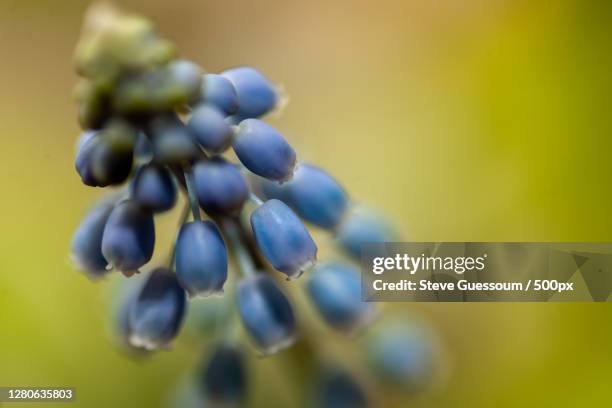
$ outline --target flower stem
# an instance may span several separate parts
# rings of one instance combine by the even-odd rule
[[[242,239],[236,219],[228,219],[223,219],[223,228],[232,249],[236,265],[244,277],[249,277],[254,276],[257,272],[252,258],[247,249],[243,244]]]
[[[190,203],[193,217],[195,221],[202,221],[199,204],[195,193],[195,189],[193,179],[193,172],[189,169],[184,169],[184,174],[189,203]]]
[[[255,204],[255,205],[260,206],[264,204],[263,200],[254,193],[250,193],[249,198],[249,200]]]
[[[176,256],[176,244],[182,225],[185,224],[190,214],[190,205],[187,201],[181,210],[181,214],[178,222],[176,236],[171,248],[168,259],[168,267],[172,270],[174,265]]]

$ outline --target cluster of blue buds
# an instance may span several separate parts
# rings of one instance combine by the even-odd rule
[[[122,345],[134,350],[150,351],[168,348],[179,333],[192,300],[217,294],[230,299],[225,308],[235,310],[252,345],[264,354],[272,354],[292,344],[299,335],[306,335],[283,281],[302,277],[303,293],[329,328],[351,336],[362,330],[375,316],[374,306],[361,300],[359,273],[349,259],[358,260],[362,243],[392,241],[395,233],[381,217],[354,204],[343,187],[323,169],[299,160],[294,149],[278,130],[261,120],[262,116],[278,108],[283,98],[267,77],[252,67],[238,67],[215,74],[207,73],[193,62],[178,58],[173,45],[159,36],[147,20],[118,12],[107,6],[97,6],[90,11],[76,54],[77,72],[83,77],[77,88],[80,122],[84,130],[78,142],[75,167],[84,185],[96,187],[116,187],[88,213],[73,237],[72,254],[76,267],[93,279],[117,272],[139,282],[126,291],[116,319]],[[231,334],[220,338],[202,369],[199,385],[208,400],[236,406],[245,400],[247,381],[246,353]],[[150,262],[157,250],[155,216],[175,208],[183,203],[176,239],[163,262]],[[346,256],[344,261],[317,262],[317,246],[307,226],[326,230]],[[333,374],[329,383],[322,388],[321,398],[327,401],[343,400],[335,390],[348,391],[348,398],[366,401],[361,392],[346,375]],[[231,317],[217,320],[216,326],[232,326]]]

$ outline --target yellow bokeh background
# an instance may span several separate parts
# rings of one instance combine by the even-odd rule
[[[154,19],[160,31],[176,42],[182,54],[214,72],[235,65],[252,64],[285,87],[291,100],[281,116],[269,119],[294,144],[302,159],[320,164],[338,177],[357,200],[385,211],[403,232],[406,241],[612,241],[612,120],[612,3],[601,1],[558,0],[530,1],[490,0],[266,1],[194,1],[131,0],[116,4]],[[180,345],[146,362],[130,362],[117,353],[109,342],[106,327],[108,283],[93,284],[73,270],[67,255],[71,233],[100,191],[82,186],[73,168],[74,143],[79,132],[71,89],[76,80],[70,60],[87,2],[72,0],[53,1],[1,0],[0,5],[0,113],[2,196],[0,207],[0,386],[71,386],[76,388],[78,407],[159,406],[171,385],[188,371],[197,353]],[[410,402],[422,407],[608,406],[612,376],[612,309],[606,304],[497,304],[394,304],[398,313],[416,313],[437,328],[447,349],[448,376],[438,389]],[[273,396],[282,387],[285,376],[279,372],[259,385]],[[289,395],[277,400],[284,406],[301,406]],[[402,406],[405,401],[395,398],[388,405]],[[274,372],[273,361],[260,363]]]

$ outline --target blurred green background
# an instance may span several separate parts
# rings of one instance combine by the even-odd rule
[[[356,198],[383,210],[401,227],[407,240],[546,241],[612,241],[612,120],[612,3],[603,1],[409,0],[284,2],[280,1],[192,1],[134,0],[116,4],[154,19],[162,33],[176,42],[182,54],[212,71],[243,64],[255,65],[286,88],[291,100],[281,117],[270,119],[296,147],[302,158],[317,163],[333,172]],[[0,210],[0,386],[71,386],[77,389],[79,407],[158,406],[172,385],[199,359],[197,347],[181,347],[140,364],[123,358],[109,343],[106,326],[108,283],[92,284],[73,270],[68,260],[69,239],[81,216],[101,192],[82,186],[73,168],[73,145],[79,132],[71,89],[76,80],[70,60],[87,2],[0,0],[0,111],[2,198]],[[497,304],[396,304],[397,312],[416,313],[436,327],[446,347],[448,375],[439,388],[411,401],[413,406],[478,407],[505,406],[609,406],[612,375],[612,308],[606,304]],[[268,358],[258,366],[275,374],[257,382],[255,401],[271,393],[280,406],[296,406],[280,367]],[[388,406],[405,406],[402,399],[394,395]]]

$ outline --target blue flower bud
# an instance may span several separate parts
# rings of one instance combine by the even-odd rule
[[[220,344],[214,350],[204,369],[203,376],[201,380],[202,390],[207,400],[217,406],[234,406],[239,405],[245,400],[247,388],[246,367],[245,357],[240,349],[229,344]]]
[[[200,205],[208,214],[215,215],[238,215],[249,195],[249,188],[247,183],[237,166],[220,158],[216,158],[210,160],[200,161],[193,168],[196,192]]]
[[[202,69],[196,64],[187,60],[176,60],[167,65],[167,71],[169,78],[169,82],[175,89],[176,95],[181,97],[176,100],[180,100],[184,98],[184,102],[189,103],[195,103],[201,98],[202,80]]]
[[[382,380],[392,384],[417,389],[423,387],[432,377],[434,365],[433,340],[428,334],[424,327],[420,325],[398,320],[387,322],[372,334],[369,340],[367,350],[368,360],[374,372],[378,374]]]
[[[75,167],[85,185],[89,186],[104,187],[123,183],[130,175],[133,163],[133,149],[135,141],[135,134],[129,129],[122,125],[115,125],[94,134],[88,134],[80,140],[75,163]]]
[[[201,105],[194,110],[188,124],[188,128],[200,145],[205,149],[213,153],[222,153],[231,145],[233,132],[232,128],[228,124],[221,112],[214,107],[206,105]]]
[[[281,184],[263,179],[261,188],[266,197],[280,199],[290,206],[301,218],[323,228],[332,229],[339,224],[347,209],[349,200],[347,194],[337,181],[321,168],[308,164],[300,163],[297,167],[293,177],[290,181]]]
[[[348,215],[339,226],[336,235],[336,239],[341,248],[356,259],[360,259],[362,245],[370,243],[381,243],[394,241],[397,237],[396,232],[386,220],[378,214],[369,210],[358,209]]]
[[[95,136],[98,134],[98,131],[92,130],[85,130],[80,134],[78,140],[77,138],[76,149],[77,153],[82,149],[84,145],[88,142]]]
[[[222,237],[214,223],[210,221],[196,221],[182,225],[176,244],[176,273],[181,286],[191,295],[200,295],[207,296],[211,294],[222,292],[224,284],[227,278],[228,260],[227,249]]]
[[[286,274],[291,279],[299,276],[316,261],[317,247],[309,232],[291,209],[281,201],[272,199],[255,209],[251,215],[251,224],[256,242],[263,255],[272,265],[275,269]]]
[[[133,304],[136,302],[138,294],[142,289],[147,277],[142,275],[138,275],[128,280],[122,280],[120,288],[115,289],[112,322],[112,326],[115,342],[119,349],[130,357],[138,358],[150,356],[150,352],[141,348],[133,346],[130,342],[131,335],[130,316]]]
[[[133,200],[126,200],[117,204],[107,220],[102,239],[102,253],[111,266],[119,270],[128,276],[132,274],[149,261],[153,254],[155,239],[155,231],[152,211],[144,208]]]
[[[371,320],[374,314],[374,309],[372,304],[362,301],[361,296],[361,283],[358,271],[349,265],[335,262],[318,265],[308,276],[307,290],[311,300],[322,317],[331,327],[350,334],[355,333]]]
[[[202,154],[194,138],[185,125],[181,122],[179,118],[171,116],[158,118],[149,125],[155,160],[156,162],[166,164],[173,164],[191,161],[196,159]]]
[[[149,164],[139,167],[131,182],[130,187],[131,197],[142,206],[150,209],[155,212],[162,212],[173,208],[176,201],[177,193],[175,185],[171,175],[167,169],[161,166],[153,164]]]
[[[236,154],[245,167],[255,174],[272,180],[283,181],[291,179],[296,162],[296,153],[279,132],[264,122],[256,119],[248,119],[241,122],[233,142],[233,147]]]
[[[205,74],[203,78],[203,82],[202,103],[214,106],[226,115],[230,115],[236,112],[238,108],[238,96],[233,84],[226,78],[217,74]]]
[[[141,132],[138,136],[134,149],[135,158],[138,163],[148,163],[153,157],[154,152],[153,151],[153,146],[150,140],[145,134]]]
[[[92,278],[97,278],[107,273],[110,269],[107,262],[102,253],[102,239],[105,226],[108,219],[114,207],[114,203],[108,202],[104,202],[92,209],[83,220],[77,229],[73,237],[71,247],[71,253],[72,259],[77,268]]]
[[[318,386],[317,399],[314,406],[322,408],[364,408],[368,406],[368,400],[365,392],[359,384],[344,370],[335,368],[328,369],[321,375]]]
[[[295,340],[296,324],[292,308],[288,300],[272,279],[264,275],[257,275],[241,280],[237,286],[237,299],[239,312],[244,326],[252,339],[264,353],[269,354],[276,352],[288,346]]]
[[[235,115],[237,121],[248,118],[257,118],[274,109],[277,105],[278,97],[276,90],[267,78],[254,68],[245,66],[226,70],[220,74],[231,81],[236,91],[238,99],[238,110]]]
[[[80,177],[83,184],[93,187],[98,186],[100,183],[93,174],[91,162],[94,151],[101,145],[100,140],[95,133],[85,132],[79,139],[77,143],[77,152],[75,160],[75,168]]]
[[[185,314],[186,304],[186,298],[185,293],[178,283],[175,274],[165,268],[157,268],[149,276],[132,305],[129,317],[130,337],[130,343],[134,346],[150,350],[168,346],[178,333]]]

